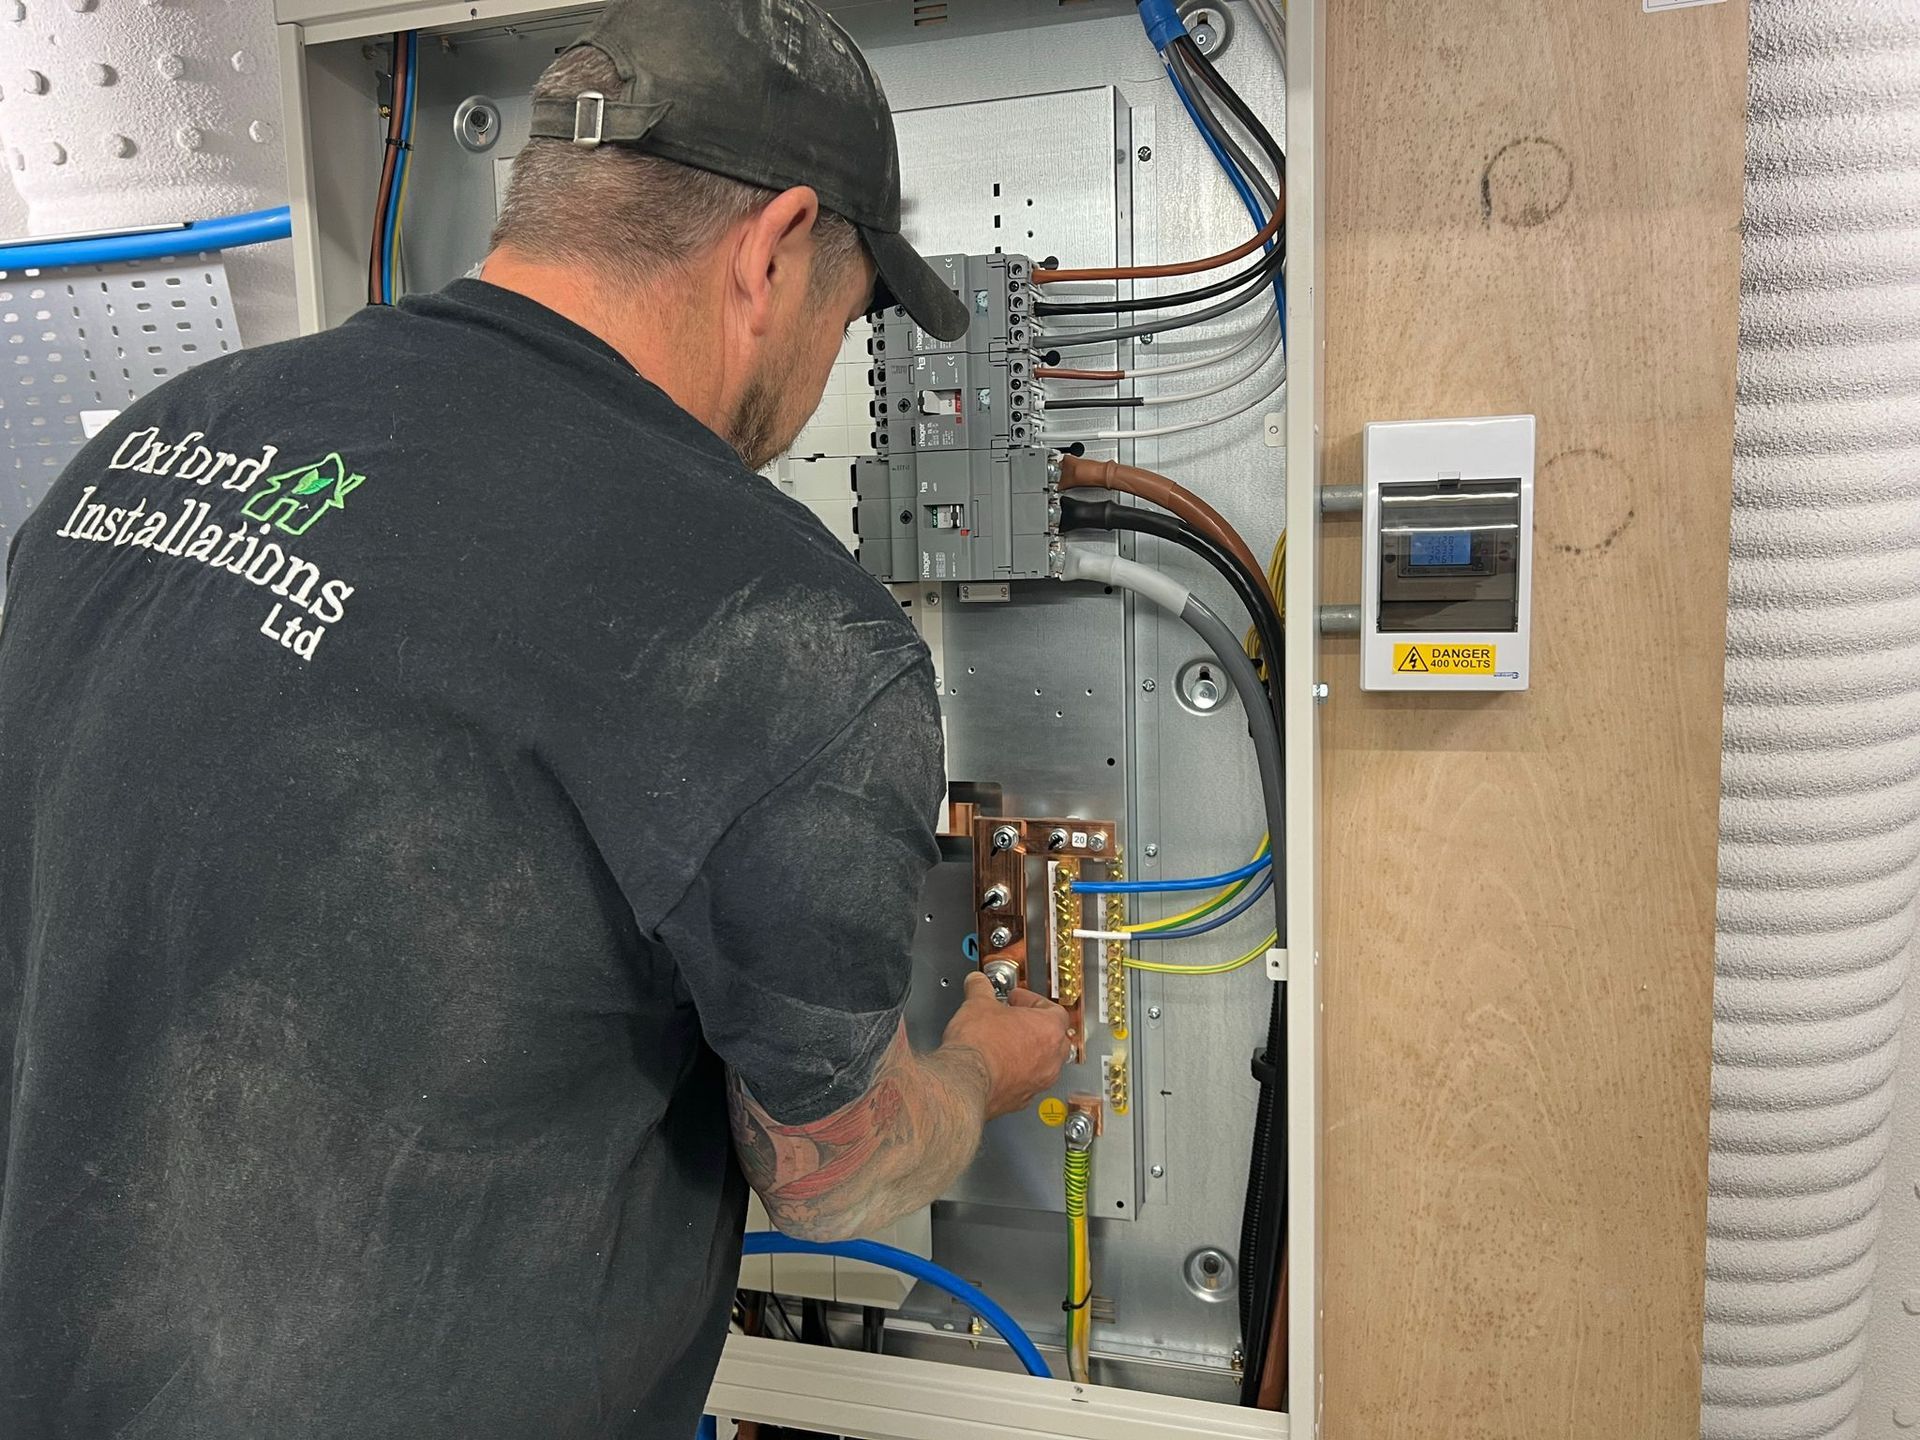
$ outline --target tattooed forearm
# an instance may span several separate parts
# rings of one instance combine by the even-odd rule
[[[901,1028],[867,1094],[831,1115],[807,1125],[785,1126],[771,1118],[736,1076],[729,1076],[729,1107],[736,1149],[745,1172],[778,1229],[800,1238],[820,1240],[842,1238],[877,1228],[928,1203],[946,1190],[972,1158],[985,1120],[990,1080],[986,1061],[967,1047],[949,1045],[930,1055],[915,1056]]]

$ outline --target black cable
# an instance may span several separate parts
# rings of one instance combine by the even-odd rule
[[[1217,95],[1273,164],[1280,183],[1284,186],[1286,154],[1261,120],[1231,86],[1189,36],[1182,35],[1173,40],[1172,47],[1187,62],[1189,67]]]
[[[1218,304],[1196,312],[1153,320],[1130,326],[1098,331],[1047,331],[1044,342],[1051,348],[1069,348],[1077,345],[1108,342],[1185,328],[1219,318],[1263,297],[1271,298],[1271,283],[1283,268],[1285,260],[1284,248],[1276,244],[1261,266],[1260,275],[1250,287]],[[1105,313],[1121,308],[1116,304],[1108,304],[1099,313]]]
[[[1042,411],[1109,408],[1137,408],[1144,404],[1143,397],[1096,397],[1077,396],[1048,400],[1040,407]]]
[[[862,1312],[863,1338],[863,1348],[870,1353],[879,1354],[884,1353],[885,1311],[879,1306],[865,1306]]]
[[[1132,531],[1168,541],[1195,553],[1225,578],[1251,617],[1263,649],[1269,654],[1280,655],[1285,636],[1277,610],[1269,603],[1259,579],[1253,575],[1225,549],[1178,518],[1158,511],[1122,505],[1114,501],[1095,501],[1068,494],[1061,497],[1061,532],[1077,530]],[[1281,718],[1277,683],[1270,668],[1266,701],[1277,720]],[[1276,856],[1282,840],[1274,838]],[[1243,697],[1250,704],[1255,697]]]
[[[1267,276],[1270,266],[1270,254],[1264,253],[1255,264],[1235,275],[1189,291],[1120,300],[1059,302],[1055,301],[1037,301],[1033,308],[1036,316],[1121,313],[1153,308],[1163,308],[1213,299],[1253,280]]]
[[[779,1297],[769,1291],[766,1298],[773,1311],[777,1313],[791,1340],[798,1344],[802,1339],[800,1330],[794,1324]]]

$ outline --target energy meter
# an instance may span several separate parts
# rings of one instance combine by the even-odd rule
[[[1529,682],[1535,420],[1528,416],[1369,423],[1365,436],[1364,528],[1365,541],[1361,620],[1361,682],[1363,690],[1525,690]]]

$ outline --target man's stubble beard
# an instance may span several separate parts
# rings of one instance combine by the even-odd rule
[[[798,430],[783,436],[779,434],[784,397],[770,375],[764,370],[750,381],[728,425],[724,436],[740,455],[747,470],[758,471],[786,452],[797,438]]]

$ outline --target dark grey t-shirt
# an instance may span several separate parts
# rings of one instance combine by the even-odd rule
[[[721,1065],[734,1066],[778,1120],[807,1122],[862,1094],[895,1031],[942,773],[929,657],[895,606],[819,525],[593,336],[525,298],[465,280],[323,335],[207,363],[138,404],[82,452],[17,539],[0,651],[0,1435],[44,1437],[690,1437],[724,1334],[745,1195],[728,1143]]]

